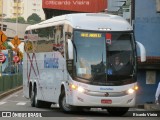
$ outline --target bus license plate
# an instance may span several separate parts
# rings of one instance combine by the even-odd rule
[[[111,104],[112,102],[112,100],[108,99],[102,99],[101,102],[103,104]]]

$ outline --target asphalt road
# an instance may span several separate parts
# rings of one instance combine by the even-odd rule
[[[8,96],[5,98],[0,100],[0,120],[6,120],[10,119],[15,120],[22,119],[23,116],[23,119],[36,119],[38,118],[32,118],[34,116],[40,117],[37,119],[46,120],[46,119],[48,120],[52,119],[53,120],[75,120],[102,120],[108,118],[111,120],[117,119],[120,120],[131,119],[146,120],[146,118],[150,118],[149,119],[151,118],[146,116],[142,116],[143,114],[142,113],[146,111],[142,109],[133,108],[130,111],[122,117],[114,117],[109,115],[106,110],[98,109],[100,108],[95,108],[90,111],[85,111],[80,113],[70,114],[66,114],[62,113],[57,105],[52,105],[51,108],[39,108],[31,107],[29,99],[26,99],[23,95],[23,94],[22,90]],[[132,114],[142,115],[141,116],[141,117],[136,116],[136,117]],[[154,120],[159,119],[159,117],[153,117]],[[141,113],[139,114],[139,110]],[[12,118],[9,117],[12,116]],[[41,117],[42,115],[42,119]],[[28,118],[29,116],[30,118]],[[51,117],[48,117],[49,116]]]

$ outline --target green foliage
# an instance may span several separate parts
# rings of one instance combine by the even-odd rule
[[[25,19],[22,17],[18,17],[18,23],[25,23]]]
[[[16,19],[14,18],[7,18],[3,20],[6,22],[10,22],[15,23],[16,21]]]
[[[28,17],[27,20],[28,23],[33,24],[41,22],[41,18],[35,13],[34,13]]]
[[[3,45],[4,47],[5,45],[6,49],[12,49],[12,47],[7,43],[9,42],[4,42]]]
[[[5,22],[9,22],[16,23],[16,18],[8,18],[4,19]],[[24,18],[22,17],[18,17],[18,23],[25,23],[26,22]]]

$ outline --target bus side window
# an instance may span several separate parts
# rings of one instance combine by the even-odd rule
[[[65,32],[65,49],[66,59],[68,59],[68,39],[71,39],[71,32]]]
[[[52,52],[53,50],[52,51],[53,45],[53,39],[50,39],[50,33],[54,31],[50,28],[52,27],[47,27],[49,28],[43,28],[37,29],[33,32],[36,34],[37,34],[37,41],[33,43],[36,43],[34,45],[36,46],[34,46],[36,50],[34,51],[39,52]]]
[[[61,24],[60,26],[56,26],[54,31],[55,33],[54,34],[55,36],[53,46],[53,51],[56,51],[60,52],[63,57],[64,57],[64,42],[63,31],[63,27]]]

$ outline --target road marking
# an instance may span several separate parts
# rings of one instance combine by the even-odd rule
[[[6,103],[7,102],[0,102],[0,105],[2,105]]]
[[[20,102],[15,105],[25,105],[27,103],[25,102]]]

